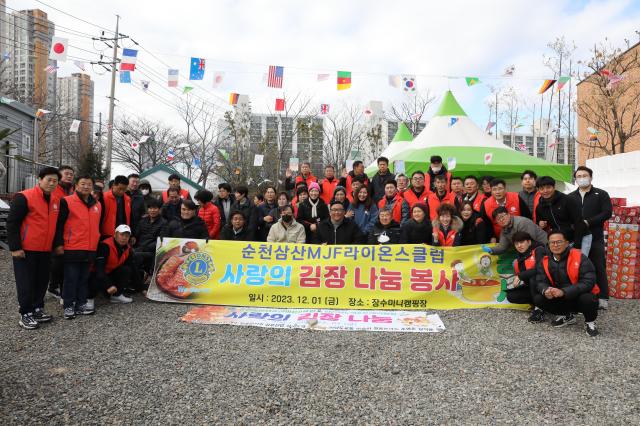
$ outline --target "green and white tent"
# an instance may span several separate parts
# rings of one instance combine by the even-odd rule
[[[477,176],[486,175],[512,180],[518,178],[524,169],[534,170],[539,176],[548,175],[560,182],[571,182],[573,169],[572,165],[561,165],[530,156],[509,147],[487,134],[470,119],[450,91],[447,91],[439,108],[433,118],[419,135],[409,144],[403,144],[404,149],[389,156],[392,171],[394,161],[403,160],[405,165],[405,173],[410,174],[417,170],[425,171],[429,166],[429,160],[432,155],[440,155],[449,169],[449,159],[455,158],[456,165],[452,173],[457,176],[472,174]]]
[[[411,132],[407,127],[404,122],[400,122],[397,130],[392,141],[389,144],[377,157],[384,157],[389,158],[391,163],[394,157],[399,153],[410,148],[410,144],[413,140],[413,136]],[[377,164],[375,159],[365,170],[366,173],[372,175],[377,172]]]

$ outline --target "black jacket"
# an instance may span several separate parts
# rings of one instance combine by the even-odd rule
[[[254,240],[255,242],[258,228],[258,209],[252,201],[248,199],[244,199],[244,203],[240,204],[240,203],[237,199],[231,207],[231,212],[239,211],[243,213],[245,218],[245,226],[247,230],[249,240]],[[223,213],[220,215],[223,216]]]
[[[387,182],[394,179],[396,176],[388,171],[386,175],[382,175],[378,172],[372,177],[370,184],[370,190],[372,199],[377,203],[381,199],[385,196],[385,186]]]
[[[57,218],[56,231],[53,243],[53,247],[64,246],[64,227],[69,215],[69,206],[64,198],[60,200],[60,209],[58,219]],[[92,262],[95,258],[96,251],[76,250],[64,250],[63,260],[66,262]],[[89,207],[94,206],[98,201],[90,194],[85,204]]]
[[[169,222],[173,220],[179,220],[181,217],[181,213],[182,199],[178,203],[174,204],[168,203],[168,202],[164,204],[161,210],[161,214],[163,218]]]
[[[235,233],[231,224],[227,224],[223,226],[220,234],[220,240],[244,241],[252,241],[249,237],[248,231],[246,226],[242,228],[241,232]]]
[[[326,219],[318,224],[318,239],[320,243],[325,243],[331,245],[360,244],[364,242],[365,238],[356,223],[349,219],[345,218],[341,224],[336,229],[330,219]]]
[[[304,226],[306,235],[306,243],[318,243],[318,233],[313,233],[309,227],[313,224],[317,224],[329,218],[329,210],[324,201],[320,198],[318,198],[318,204],[316,207],[317,213],[317,217],[313,217],[312,212],[312,205],[308,198],[299,205],[296,217],[296,221],[300,223]]]
[[[550,199],[541,198],[536,210],[536,217],[537,223],[544,220],[548,223],[547,227],[551,229],[559,229],[565,232],[569,240],[573,242],[576,249],[581,247],[582,238],[585,234],[586,226],[583,221],[580,206],[573,198],[556,190]]]
[[[561,256],[559,262],[555,260],[552,253],[546,249],[542,256],[548,256],[549,272],[555,284],[555,286],[563,290],[565,298],[571,300],[576,298],[585,293],[589,293],[592,289],[596,281],[596,277],[594,265],[591,262],[583,253],[581,256],[581,260],[579,268],[579,277],[577,283],[574,285],[570,282],[567,271],[567,259],[570,248],[567,248]],[[542,260],[536,265],[536,289],[538,293],[542,294],[551,284],[545,272]]]
[[[472,216],[466,220],[462,219],[463,223],[463,227],[460,232],[461,238],[460,245],[464,246],[468,245],[483,244],[488,243],[492,234],[492,229],[477,212],[473,211]]]
[[[531,286],[535,286],[535,282],[537,271],[537,265],[541,260],[545,252],[545,248],[534,240],[528,250],[524,253],[520,253],[516,251],[517,255],[516,261],[518,265],[520,272],[517,277],[527,285]],[[533,251],[535,251],[536,265],[530,269],[526,269],[525,264],[526,259],[530,257]]]
[[[379,220],[374,224],[374,227],[369,231],[367,244],[373,245],[400,244],[402,241],[402,235],[400,225],[396,222],[392,220],[389,225],[385,226],[381,224]],[[380,237],[384,234],[390,239],[386,242],[379,241]]]
[[[430,177],[430,188],[426,188],[431,192],[435,192],[435,176],[440,175],[445,176],[446,178],[447,170],[443,165],[441,169],[437,174],[432,171],[431,167],[428,167],[427,172],[427,173]],[[449,188],[449,182],[447,182],[447,190],[451,189]]]
[[[613,208],[609,194],[605,190],[593,187],[584,195],[584,201],[580,194],[579,189],[569,194],[569,197],[575,201],[581,208],[582,218],[589,223],[589,229],[595,241],[600,242],[604,242],[604,223],[611,217]]]
[[[257,239],[260,241],[266,241],[271,226],[278,221],[274,219],[273,221],[269,223],[264,221],[264,216],[269,216],[272,210],[277,209],[277,204],[276,202],[269,204],[265,201],[264,203],[257,207],[258,223],[258,230]]]
[[[142,218],[146,213],[145,203],[145,199],[139,190],[134,191],[127,191],[127,193],[130,197],[131,201],[131,223],[130,221],[131,228],[135,235],[137,226]]]
[[[402,242],[406,244],[432,244],[432,223],[426,218],[420,224],[413,219],[408,220],[402,227],[402,232],[401,234]]]
[[[168,223],[162,216],[157,217],[152,223],[149,216],[145,216],[140,221],[134,234],[136,237],[136,243],[135,247],[136,251],[145,252],[156,252],[156,246],[157,238],[166,234]]]
[[[105,272],[105,268],[110,252],[109,246],[103,243],[99,243],[98,246],[95,262],[95,270],[93,278],[95,281],[96,288],[104,290],[115,284],[122,284],[120,283],[113,283],[111,275],[115,272],[115,270],[108,274]],[[131,249],[128,257],[121,267],[127,266],[132,274],[137,274],[137,269],[134,260],[134,250]],[[119,256],[121,256],[125,247],[121,247],[116,242],[115,246]],[[139,277],[131,277],[133,282],[135,283]]]
[[[220,198],[216,197],[216,198],[213,202],[218,208],[220,212],[221,220],[221,226],[223,227],[227,222],[226,215],[225,217],[223,204]],[[229,194],[228,197],[230,201],[229,215],[233,210],[233,206],[235,202],[235,197],[233,194]]]
[[[210,237],[204,220],[198,216],[195,216],[188,220],[183,220],[182,218],[173,220],[167,226],[163,237],[180,238],[207,239]]]

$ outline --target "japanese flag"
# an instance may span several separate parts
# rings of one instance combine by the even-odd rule
[[[52,41],[49,58],[60,61],[66,61],[67,57],[68,45],[68,39],[64,38],[56,37],[52,37]]]
[[[486,153],[484,156],[484,164],[487,165],[491,163],[492,161],[493,154],[491,153]]]

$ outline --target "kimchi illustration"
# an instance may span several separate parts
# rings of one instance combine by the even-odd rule
[[[199,247],[197,243],[193,241],[188,241],[181,246],[179,245],[169,249],[165,252],[159,252],[156,258],[157,271],[155,277],[156,284],[160,290],[173,297],[181,299],[187,299],[191,294],[191,285],[185,278],[181,267],[188,255],[199,251]]]

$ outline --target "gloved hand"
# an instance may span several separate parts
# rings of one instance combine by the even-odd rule
[[[481,247],[482,251],[487,253],[491,254],[492,252],[491,248],[484,244]]]

